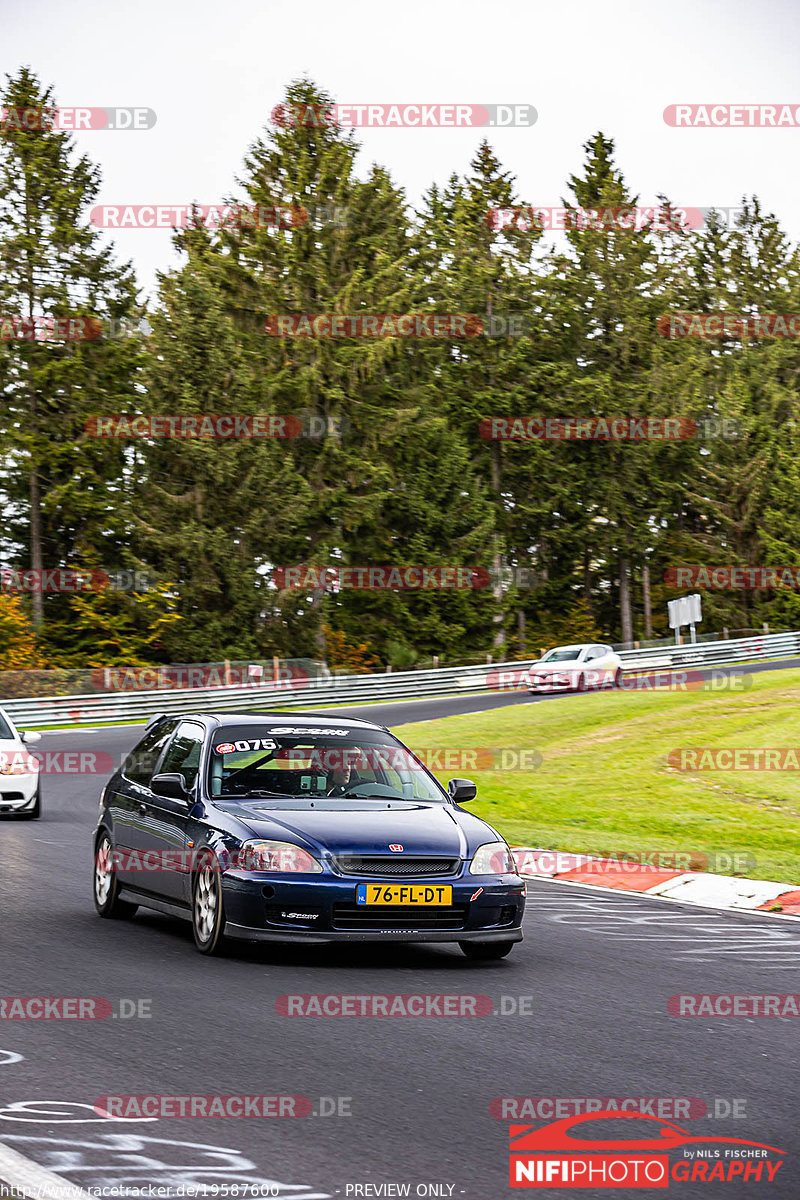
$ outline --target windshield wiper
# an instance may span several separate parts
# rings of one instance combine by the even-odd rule
[[[281,793],[264,789],[253,789],[242,792],[226,793],[229,798],[248,798],[252,797],[261,798],[269,798],[273,797],[282,798],[287,798],[285,793]]]

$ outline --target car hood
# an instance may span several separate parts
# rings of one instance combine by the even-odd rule
[[[466,857],[481,842],[494,839],[494,831],[481,820],[445,804],[349,801],[311,801],[295,800],[274,805],[269,801],[254,801],[228,808],[252,831],[254,837],[299,840],[319,850],[325,848],[334,853],[388,854],[390,845],[402,845],[403,853]]]

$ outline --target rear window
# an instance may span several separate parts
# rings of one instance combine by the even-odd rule
[[[211,796],[234,803],[252,798],[282,800],[304,798],[415,800],[444,803],[447,797],[420,760],[396,738],[383,731],[350,728],[345,724],[329,728],[273,726],[224,726],[212,733],[208,785]]]

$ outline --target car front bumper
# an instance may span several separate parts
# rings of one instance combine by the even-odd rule
[[[0,814],[26,811],[34,805],[39,785],[39,773],[27,773],[23,775],[0,775]]]
[[[573,676],[561,675],[543,675],[537,676],[532,674],[530,678],[530,687],[532,692],[543,691],[566,691],[578,689],[580,677],[579,673]]]
[[[517,876],[410,879],[343,878],[327,875],[288,882],[285,877],[230,871],[222,875],[227,936],[253,941],[334,942],[404,942],[517,941],[522,939],[521,925],[525,904],[525,883]],[[452,885],[452,904],[441,909],[356,905],[356,886],[365,882],[391,884]]]

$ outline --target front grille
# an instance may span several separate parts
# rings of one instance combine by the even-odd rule
[[[402,907],[366,906],[346,904],[335,904],[333,910],[332,924],[335,929],[350,930],[459,930],[464,928],[466,917],[466,906],[448,906],[425,908],[418,906]]]
[[[393,857],[348,855],[335,859],[336,866],[341,873],[349,875],[366,875],[392,877],[424,877],[456,874],[460,860],[455,858]]]

